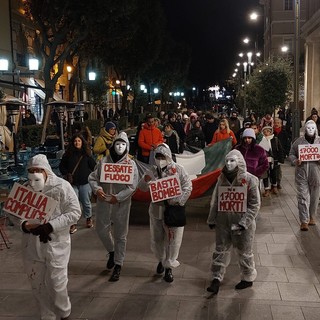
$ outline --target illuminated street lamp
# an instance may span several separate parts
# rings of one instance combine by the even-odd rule
[[[250,41],[251,40],[247,37],[243,39],[243,42],[246,44],[248,44]]]
[[[258,14],[255,12],[251,12],[249,16],[250,18],[250,20],[255,21],[258,19]]]

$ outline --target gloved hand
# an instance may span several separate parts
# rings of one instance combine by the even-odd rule
[[[28,221],[24,221],[21,225],[21,227],[22,231],[26,233],[30,233],[30,231],[25,227],[27,226],[25,226]]]
[[[30,230],[30,232],[34,235],[39,235],[40,241],[44,243],[48,243],[47,242],[52,240],[50,236],[49,235],[53,230],[53,229],[50,223],[46,223],[42,225],[40,225],[35,228]]]
[[[215,228],[215,224],[209,224],[209,227],[211,230]]]

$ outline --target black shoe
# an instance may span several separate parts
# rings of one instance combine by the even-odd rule
[[[207,289],[208,292],[210,292],[215,295],[219,292],[220,282],[218,279],[213,279],[213,280],[210,285]]]
[[[242,280],[235,286],[235,289],[241,290],[252,286],[253,284],[253,282],[250,282]]]
[[[173,282],[174,279],[172,273],[172,269],[170,268],[166,268],[165,270],[165,274],[164,279],[165,281],[170,283]]]
[[[157,266],[156,272],[158,273],[156,274],[162,274],[164,272],[164,268],[162,264],[162,262],[159,262]]]
[[[115,265],[114,270],[113,268],[113,272],[109,280],[110,282],[114,282],[118,281],[120,277],[121,267],[120,265]]]
[[[114,259],[114,252],[110,252],[109,254],[109,258],[107,262],[107,266],[106,264],[107,269],[111,269],[115,266]]]

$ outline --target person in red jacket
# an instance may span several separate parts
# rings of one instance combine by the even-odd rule
[[[141,150],[142,158],[141,158],[144,163],[149,163],[150,153],[152,151],[160,144],[163,143],[163,137],[161,132],[155,125],[155,120],[153,116],[152,115],[148,115],[146,119],[146,122],[144,126],[141,130],[139,134],[138,141],[138,145]]]
[[[217,142],[228,139],[228,138],[232,138],[232,146],[234,146],[237,144],[237,140],[233,131],[229,128],[229,124],[227,119],[222,119],[221,121],[220,119],[219,127],[214,134],[211,142],[208,146],[212,145]]]

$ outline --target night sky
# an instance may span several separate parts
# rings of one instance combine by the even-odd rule
[[[242,43],[242,39],[246,36],[253,38],[259,36],[259,42],[262,42],[263,20],[261,15],[259,21],[253,22],[249,20],[249,15],[252,10],[259,10],[262,14],[262,8],[259,4],[259,0],[162,0],[164,4],[167,20],[174,39],[186,42],[192,48],[192,60],[189,78],[194,85],[203,86],[220,83],[229,78],[232,73],[238,59],[237,56],[239,52],[246,50],[247,47]],[[252,42],[251,49],[255,46]]]

